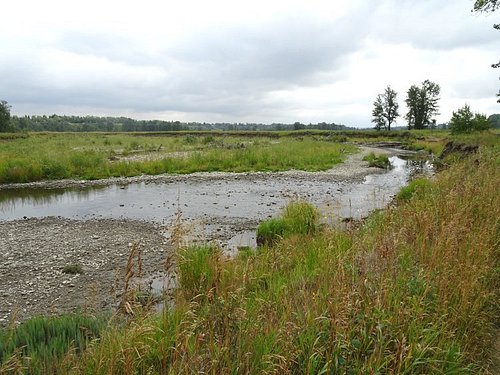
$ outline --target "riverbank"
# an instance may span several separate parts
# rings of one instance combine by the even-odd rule
[[[144,275],[149,276],[163,271],[163,262],[172,250],[166,231],[172,222],[164,223],[142,220],[90,218],[79,220],[55,216],[40,218],[30,218],[0,222],[0,246],[0,294],[3,302],[0,308],[0,325],[5,325],[13,320],[22,321],[37,314],[57,314],[80,310],[99,311],[113,311],[120,301],[125,269],[132,244],[137,242],[141,250]],[[375,148],[363,147],[360,152],[349,156],[346,161],[325,172],[313,172],[293,171],[273,173],[200,173],[189,175],[176,175],[147,176],[91,181],[50,181],[22,184],[0,185],[6,191],[13,189],[56,189],[80,186],[85,187],[129,184],[141,182],[167,183],[184,182],[209,182],[239,179],[259,184],[273,184],[282,178],[292,185],[300,181],[313,182],[324,181],[328,183],[341,182],[350,183],[361,182],[367,175],[385,172],[381,169],[368,167],[362,157],[371,152],[388,154],[394,151]],[[252,210],[240,213],[241,218],[224,218],[224,207],[215,210],[213,215],[194,222],[185,217],[185,224],[193,233],[188,234],[191,241],[196,240],[203,242],[217,241],[230,252],[241,246],[251,245],[244,238],[240,244],[234,239],[234,249],[228,248],[228,242],[236,235],[245,235],[254,231],[260,220]],[[261,197],[262,202],[248,202],[256,206],[261,205],[274,212],[279,211],[278,200],[279,192],[272,191],[271,197]],[[63,273],[63,268],[69,265],[82,266],[83,274],[72,275]],[[184,206],[175,209],[189,209]]]
[[[0,222],[0,280],[0,326],[15,321],[22,321],[34,315],[60,314],[82,310],[90,313],[115,310],[123,291],[124,274],[131,249],[136,243],[141,253],[143,274],[151,274],[163,270],[164,260],[172,250],[157,224],[127,220],[100,220],[78,221],[53,217],[40,219],[29,219],[16,221]],[[66,266],[79,266],[82,273],[71,274],[62,272]]]

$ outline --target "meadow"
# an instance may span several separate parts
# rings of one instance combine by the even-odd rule
[[[499,251],[500,217],[500,197],[497,192],[500,179],[500,150],[497,138],[491,134],[460,140],[481,143],[478,153],[470,155],[451,155],[442,163],[447,167],[431,180],[415,180],[402,190],[391,206],[342,231],[318,225],[316,210],[306,202],[294,202],[279,216],[261,224],[260,231],[268,240],[255,250],[243,250],[233,259],[225,258],[217,247],[179,247],[176,258],[179,283],[175,297],[175,309],[166,305],[162,313],[152,313],[131,298],[129,315],[118,314],[82,342],[80,336],[73,341],[66,328],[60,328],[69,348],[67,354],[47,357],[29,354],[37,348],[11,345],[22,326],[5,331],[0,336],[0,347],[5,347],[0,372],[21,374],[27,367],[34,373],[89,374],[207,373],[216,374],[387,374],[461,374],[496,373],[492,365],[500,307]],[[78,324],[84,331],[91,323]]]
[[[215,133],[189,134],[176,133],[172,135],[158,134],[123,134],[33,133],[23,137],[0,140],[0,183],[28,182],[44,180],[72,179],[97,179],[121,176],[133,176],[143,174],[182,173],[223,171],[232,172],[261,171],[280,171],[294,169],[313,171],[325,170],[343,161],[348,154],[355,152],[354,146],[330,140],[326,137],[276,137],[271,134],[254,136],[236,134],[229,136]]]
[[[341,162],[351,153],[356,152],[355,144],[391,141],[399,141],[406,149],[423,150],[439,154],[449,133],[444,131],[396,132],[355,131],[345,132],[319,131],[297,131],[293,132],[203,132],[123,133],[22,133],[2,134],[0,140],[0,183],[20,183],[47,180],[71,179],[92,180],[113,177],[125,177],[145,174],[213,172],[283,171],[293,169],[311,171],[326,170]]]

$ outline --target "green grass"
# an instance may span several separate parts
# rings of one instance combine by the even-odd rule
[[[390,167],[390,163],[388,155],[384,154],[375,155],[374,151],[364,156],[363,160],[368,162],[370,167],[384,168],[385,169]]]
[[[348,154],[357,151],[353,146],[330,141],[323,137],[316,139],[312,137],[299,138],[291,137],[283,137],[276,139],[269,137],[242,137],[219,135],[207,135],[199,136],[191,134],[173,136],[159,135],[93,134],[50,133],[46,134],[31,134],[27,137],[4,140],[0,149],[0,183],[26,182],[72,178],[81,179],[99,179],[114,176],[131,176],[145,174],[206,172],[215,171],[245,172],[250,171],[282,171],[292,169],[314,171],[325,170],[343,161]]]
[[[303,234],[303,235],[315,233],[318,225],[319,213],[315,207],[306,202],[292,202],[286,206],[281,217],[277,218],[273,218],[260,223],[257,229],[257,244],[272,246],[284,238],[292,235]]]
[[[424,178],[421,178],[410,181],[408,185],[402,188],[397,195],[396,198],[400,200],[407,201],[411,199],[415,194],[420,194],[425,197],[425,195],[429,193],[429,191],[432,187],[432,183],[428,179]]]
[[[50,374],[60,372],[65,372],[69,369],[64,363],[65,359],[69,361],[71,356],[81,354],[89,344],[99,338],[100,334],[107,325],[109,319],[105,317],[96,318],[79,314],[54,317],[35,317],[14,328],[0,329],[0,373],[24,373],[23,369],[29,368],[29,374]]]

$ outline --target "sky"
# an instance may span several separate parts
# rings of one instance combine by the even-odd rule
[[[500,22],[500,11],[490,14],[472,14],[473,0],[303,0],[263,0],[241,1],[234,0],[130,1],[100,0],[68,1],[11,0],[2,3],[2,20],[0,24],[0,100],[7,100],[14,115],[97,115],[180,121],[254,123],[310,123],[325,122],[357,127],[370,127],[374,99],[389,85],[397,91],[402,116],[407,112],[404,100],[410,85],[420,85],[426,78],[441,86],[440,114],[436,118],[438,123],[448,122],[453,112],[467,103],[473,111],[489,115],[500,111],[495,95],[498,91],[500,70],[490,66],[500,59],[500,33],[491,26]],[[405,126],[405,120],[400,116],[396,125]]]

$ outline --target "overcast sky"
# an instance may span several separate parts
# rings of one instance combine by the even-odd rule
[[[250,1],[224,0],[131,1],[91,0],[58,1],[14,0],[3,2],[0,26],[0,98],[11,103],[13,115],[58,114],[126,116],[141,119],[218,122],[333,122],[358,127],[371,127],[371,113],[375,97],[389,85],[398,92],[401,114],[407,113],[404,101],[408,88],[428,78],[441,86],[441,115],[437,116],[438,123],[448,121],[453,111],[467,103],[476,111],[487,114],[500,113],[500,104],[496,103],[500,71],[490,66],[500,58],[500,32],[492,28],[493,23],[499,23],[500,12],[488,15],[471,13],[473,0],[310,0],[298,1],[254,0]],[[397,125],[406,125],[401,117]]]

